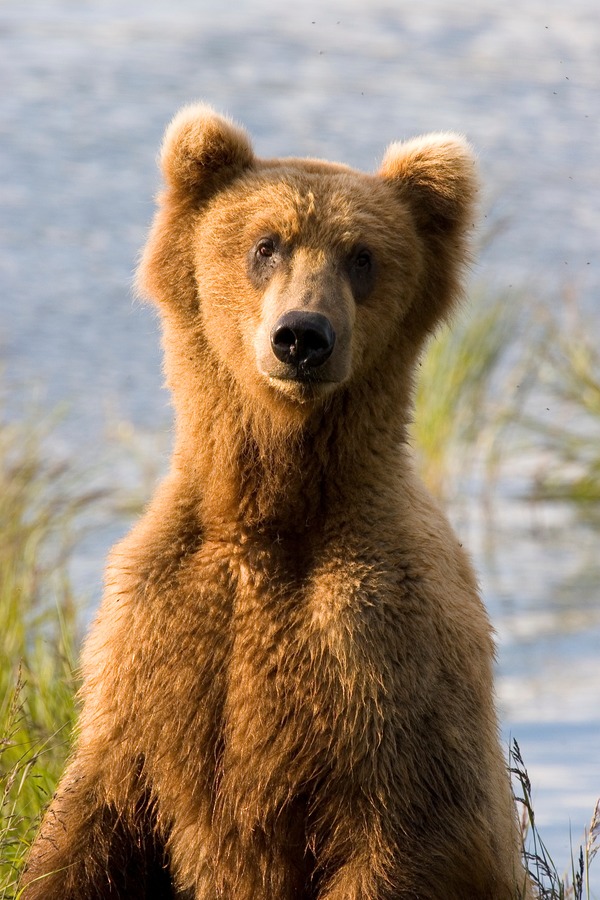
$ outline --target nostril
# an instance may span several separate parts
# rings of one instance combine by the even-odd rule
[[[289,311],[279,318],[271,333],[271,343],[274,354],[280,361],[298,368],[316,367],[322,365],[331,355],[335,342],[335,332],[328,318],[320,313],[310,313],[302,311]]]
[[[271,339],[272,346],[276,356],[283,361],[289,361],[283,357],[294,355],[297,351],[297,335],[290,327],[283,327],[277,328],[273,331]]]
[[[333,348],[333,342],[331,339],[332,335],[325,331],[318,331],[314,329],[309,329],[304,336],[304,342],[306,349],[310,352],[315,352],[317,353],[326,352],[330,353]]]

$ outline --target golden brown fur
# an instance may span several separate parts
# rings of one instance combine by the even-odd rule
[[[405,440],[414,368],[426,336],[450,313],[459,293],[476,186],[471,151],[461,138],[438,134],[388,148],[378,175],[367,175],[317,160],[257,160],[244,132],[205,106],[183,109],[167,131],[161,160],[166,186],[140,268],[139,286],[157,302],[162,317],[167,376],[176,408],[176,438],[171,470],[138,525],[110,556],[105,599],[85,647],[83,701],[77,746],[30,856],[24,899],[181,898],[188,900],[508,900],[522,896],[523,883],[509,783],[498,741],[492,691],[493,640],[469,562],[445,518],[416,477]],[[327,315],[334,324],[337,344],[314,378],[292,377],[271,353],[270,332],[279,316],[292,308]],[[263,236],[276,236],[265,252],[255,249]]]

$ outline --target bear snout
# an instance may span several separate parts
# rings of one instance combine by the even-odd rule
[[[294,368],[299,376],[308,374],[309,370],[322,366],[330,357],[334,348],[336,337],[334,329],[328,318],[320,313],[297,310],[290,310],[283,314],[277,321],[271,330],[270,339],[272,352],[279,361]]]

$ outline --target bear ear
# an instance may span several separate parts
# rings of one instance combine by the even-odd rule
[[[178,112],[166,130],[160,154],[161,168],[166,182],[170,187],[189,193],[197,194],[220,187],[254,163],[254,155],[249,138],[245,131],[229,119],[218,114],[207,104],[196,104],[185,107]]]
[[[403,143],[393,143],[387,148],[378,174],[398,187],[410,204],[418,226],[427,232],[444,233],[460,232],[472,225],[473,206],[478,187],[475,156],[468,142],[459,135],[447,133],[434,133]]]

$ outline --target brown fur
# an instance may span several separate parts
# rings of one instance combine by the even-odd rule
[[[184,109],[167,130],[161,161],[166,185],[139,272],[140,289],[157,301],[163,321],[167,376],[176,407],[176,438],[171,470],[140,522],[110,556],[105,599],[85,647],[83,702],[77,747],[33,849],[26,878],[25,900],[82,900],[90,898],[174,898],[222,900],[510,900],[524,895],[511,793],[498,738],[492,691],[493,642],[470,563],[440,510],[416,477],[406,441],[413,373],[423,342],[457,302],[476,188],[472,154],[462,138],[439,134],[390,147],[376,176],[315,160],[258,160],[244,132],[203,106]],[[339,337],[322,379],[307,384],[288,379],[270,351],[269,332],[280,313],[299,308],[327,314]],[[348,262],[358,245],[371,248],[374,270],[367,287],[353,285]],[[275,234],[281,251],[265,274],[253,274],[256,240]]]

